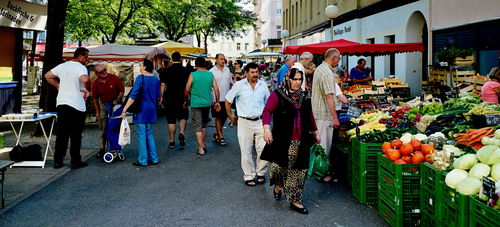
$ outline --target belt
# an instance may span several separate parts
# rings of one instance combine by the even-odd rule
[[[254,117],[241,117],[241,116],[239,117],[246,120],[255,121],[262,119],[262,116]]]

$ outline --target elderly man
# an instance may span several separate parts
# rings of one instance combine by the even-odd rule
[[[319,133],[321,139],[321,143],[328,155],[330,152],[334,129],[338,128],[340,125],[336,110],[337,108],[335,99],[342,94],[338,85],[336,87],[335,78],[336,76],[333,69],[337,65],[340,60],[340,52],[334,48],[328,49],[325,54],[325,60],[316,70],[313,77],[312,92],[311,98],[313,114],[314,114]],[[331,174],[330,174],[321,180],[328,183],[336,181]]]
[[[244,181],[247,186],[255,186],[256,183],[261,184],[265,183],[265,176],[268,166],[268,162],[260,159],[260,157],[265,145],[264,137],[264,130],[262,124],[262,113],[266,102],[270,94],[267,86],[263,79],[259,79],[258,65],[254,63],[250,63],[245,66],[245,71],[247,74],[247,78],[236,82],[225,98],[226,111],[231,121],[238,123],[238,129],[237,134],[241,152],[241,163],[244,174]],[[237,112],[238,116],[234,116],[230,111],[230,107],[232,102],[236,102]],[[252,153],[254,145],[257,155],[256,159],[257,165],[254,164]],[[257,182],[255,182],[255,175],[257,178]]]
[[[295,63],[292,68],[296,68],[300,70],[303,74],[305,79],[302,81],[302,85],[301,86],[302,90],[305,90],[307,81],[307,75],[313,73],[311,70],[306,69],[312,62],[313,58],[313,54],[309,52],[304,52],[300,57],[300,61]]]
[[[216,56],[216,62],[215,67],[209,70],[213,75],[217,84],[219,91],[220,97],[224,98],[229,91],[232,85],[232,78],[230,70],[225,64],[226,60],[224,54],[218,53]],[[220,111],[216,111],[215,108],[212,108],[212,116],[216,119],[215,126],[216,132],[214,133],[214,137],[215,141],[221,146],[226,146],[227,143],[223,135],[223,130],[222,130],[227,118],[224,102],[222,99],[220,104],[221,108]],[[212,96],[212,102],[215,102],[215,98],[216,97]],[[211,106],[214,107],[214,105]]]
[[[296,57],[292,56],[290,56],[285,59],[285,63],[280,69],[278,72],[277,77],[277,82],[276,86],[279,87],[283,81],[288,70],[293,66],[296,61]]]
[[[54,157],[54,168],[58,169],[64,166],[63,162],[67,149],[69,140],[71,140],[70,152],[71,158],[71,168],[76,169],[86,167],[88,163],[82,162],[80,153],[82,136],[85,120],[85,110],[86,112],[85,100],[88,98],[91,85],[87,69],[84,65],[88,60],[89,49],[80,47],[75,50],[73,59],[60,64],[45,74],[44,76],[48,83],[58,89],[58,94],[56,100],[56,105],[58,117],[57,134]]]
[[[104,65],[99,64],[95,66],[94,70],[97,77],[94,81],[92,85],[92,94],[93,102],[96,112],[96,118],[98,119],[98,123],[99,127],[102,131],[100,139],[100,147],[99,151],[95,157],[100,159],[105,152],[105,135],[108,119],[108,107],[112,109],[109,110],[112,111],[114,105],[118,104],[123,96],[124,92],[124,86],[120,78],[113,74],[108,73]]]

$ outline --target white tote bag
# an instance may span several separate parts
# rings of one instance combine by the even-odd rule
[[[130,144],[131,134],[129,125],[126,119],[123,119],[121,122],[118,144],[122,146],[122,147],[126,145],[126,144]]]

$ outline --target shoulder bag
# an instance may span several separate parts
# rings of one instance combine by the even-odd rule
[[[139,91],[136,98],[132,104],[127,110],[127,112],[132,113],[138,113],[140,110],[140,105],[142,97],[143,89],[144,77],[145,76],[141,74],[142,79],[141,84],[139,90]],[[129,98],[130,98],[130,93],[131,95],[132,90],[128,93],[127,98],[125,104],[127,103]]]

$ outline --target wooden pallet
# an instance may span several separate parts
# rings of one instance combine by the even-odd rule
[[[465,58],[457,57],[455,60],[454,65],[462,66],[473,65],[475,62],[474,56],[470,55]]]
[[[431,70],[429,73],[430,82],[438,82],[446,84],[449,82],[449,77],[450,73],[452,76],[452,80],[456,83],[461,83],[469,81],[474,78],[475,72],[476,71],[460,71],[456,70],[449,72],[451,71],[445,70]]]

